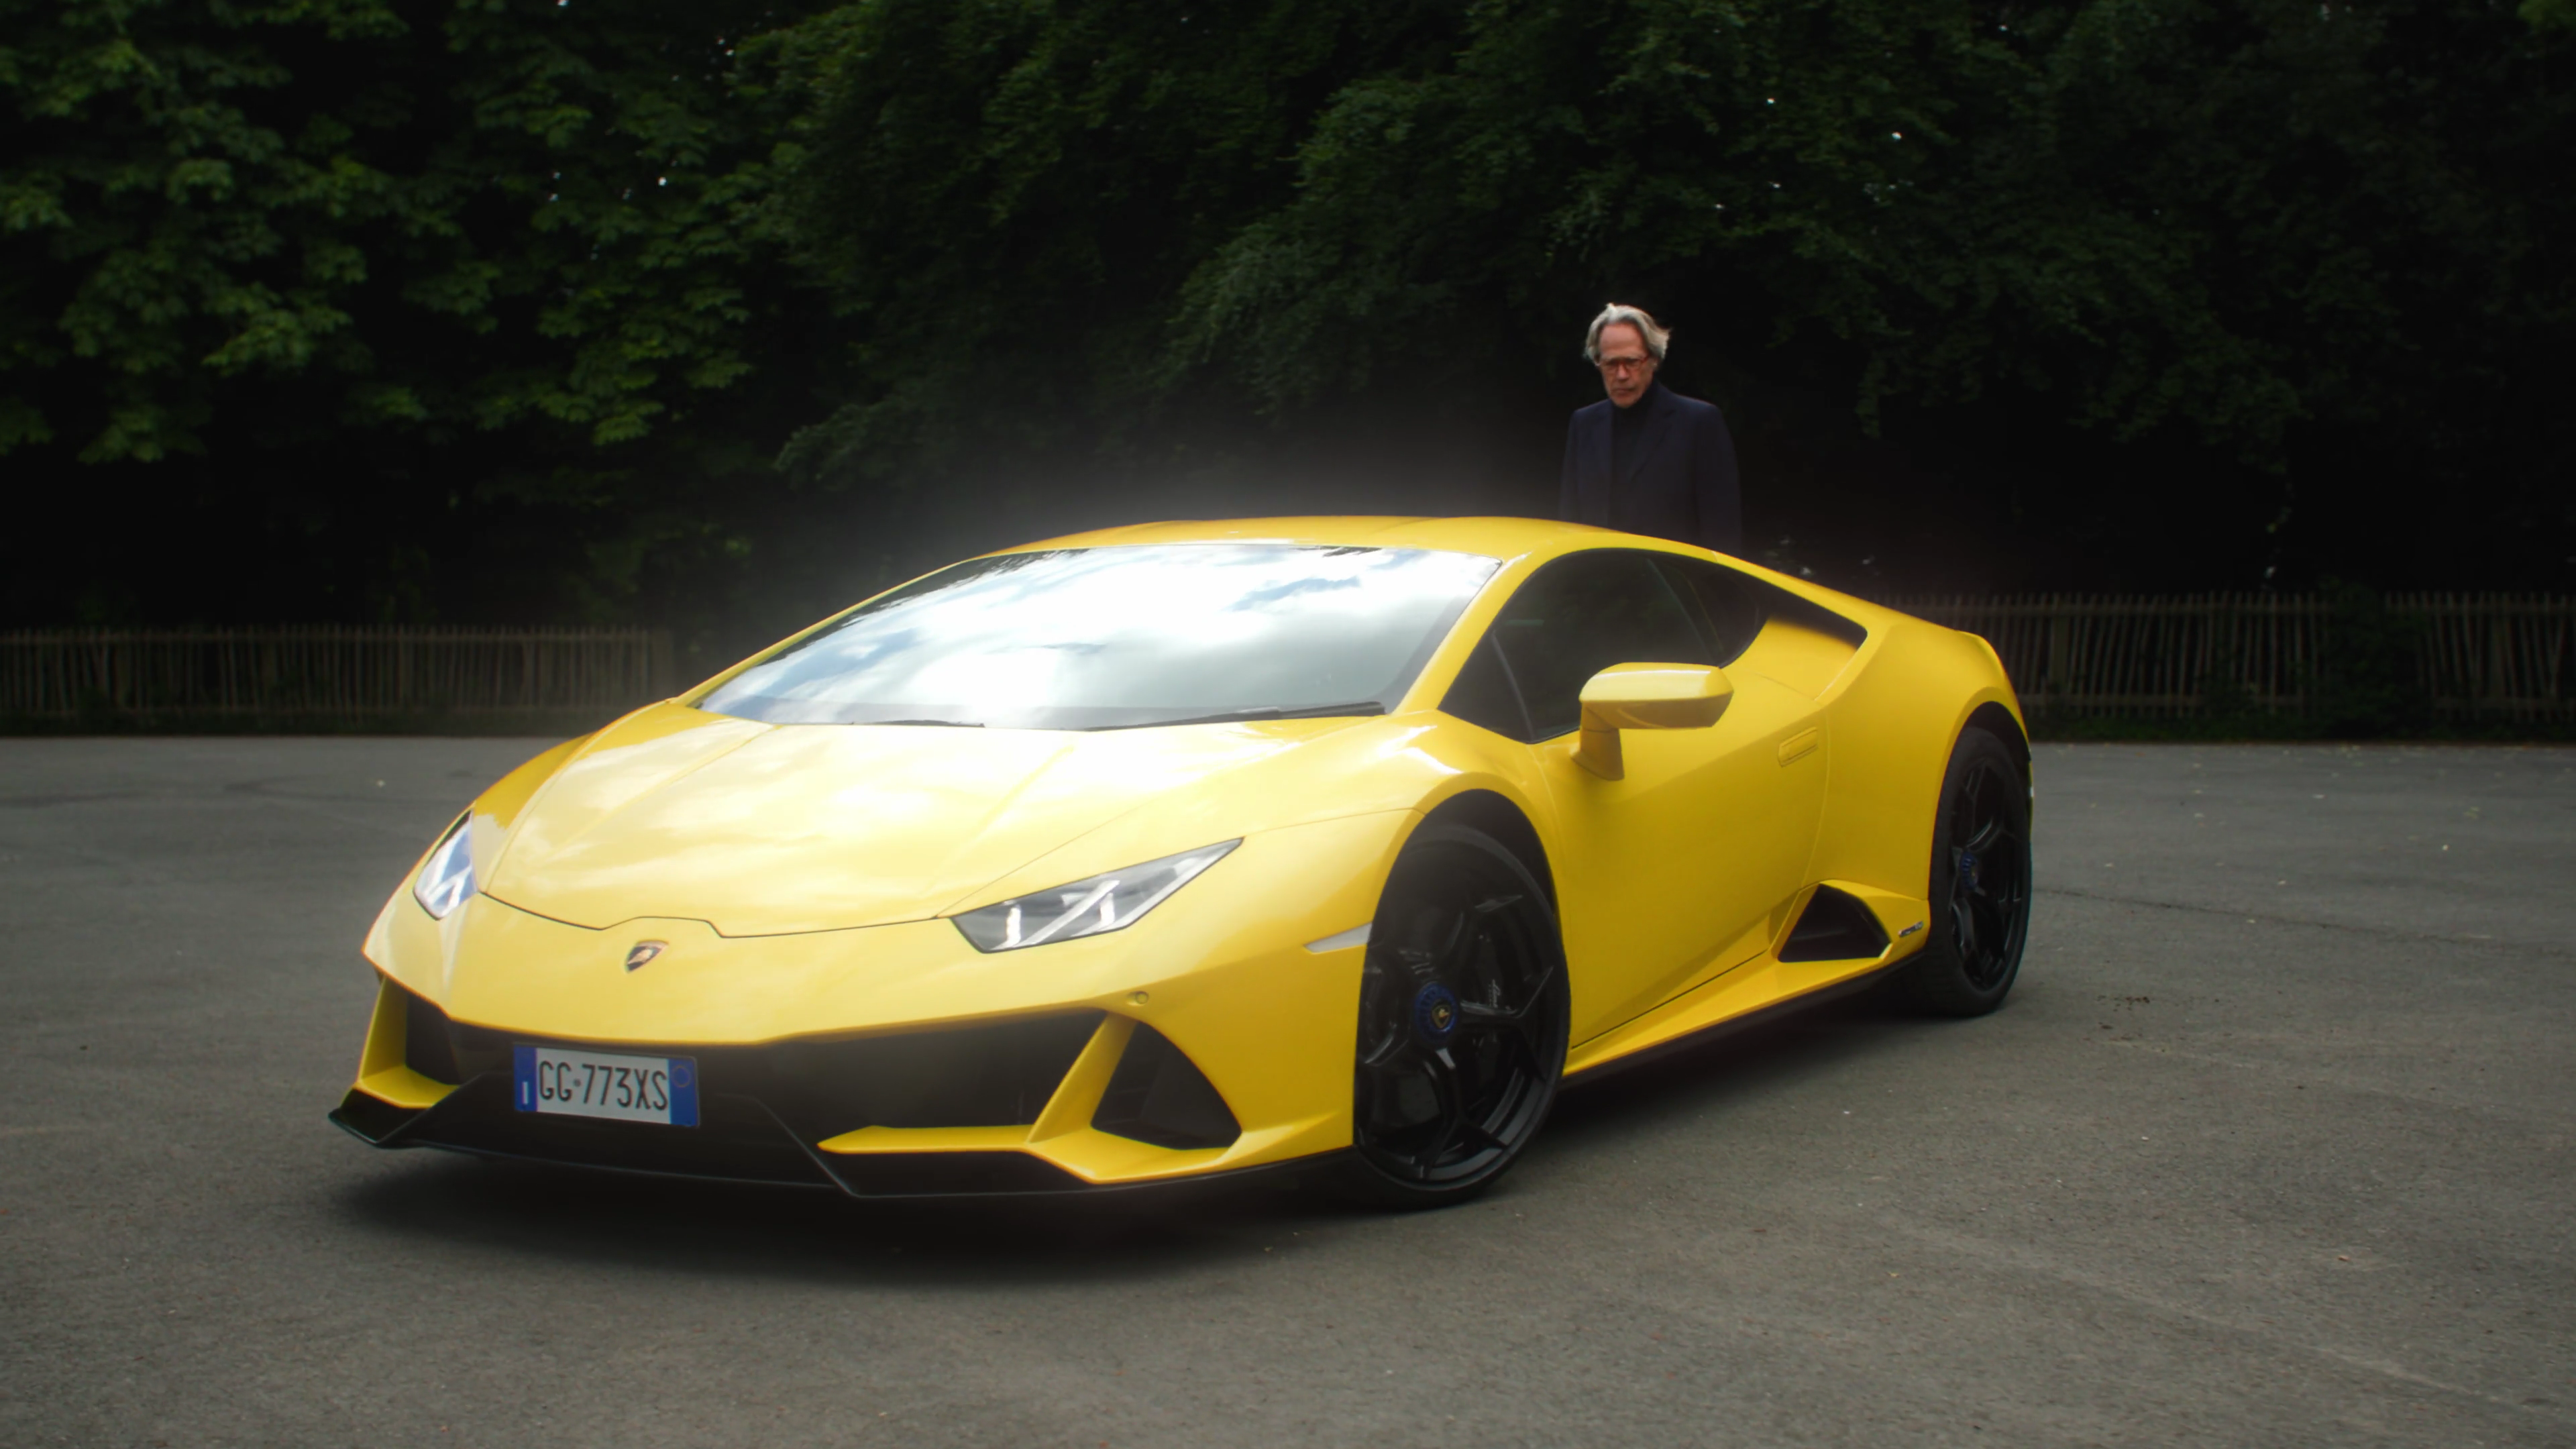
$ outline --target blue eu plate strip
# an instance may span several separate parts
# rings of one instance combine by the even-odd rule
[[[695,1127],[699,1125],[699,1105],[693,1058],[670,1058],[669,1073],[672,1124],[676,1126]]]
[[[514,1098],[517,1110],[523,1112],[536,1112],[536,1048],[528,1045],[517,1045],[514,1049]]]

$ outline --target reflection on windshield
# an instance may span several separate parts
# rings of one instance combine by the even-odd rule
[[[1207,719],[1379,713],[1392,708],[1461,611],[1499,565],[1495,559],[1443,551],[1260,544],[1112,546],[1009,555],[961,563],[874,601],[758,663],[699,700],[700,709],[774,723],[913,723],[1056,729],[1116,728]]]

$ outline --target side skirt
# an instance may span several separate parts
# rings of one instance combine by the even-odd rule
[[[1568,1086],[1587,1085],[1709,1044],[1737,1032],[1774,1022],[1796,1013],[1870,990],[1888,980],[1917,959],[1914,952],[1793,997],[1786,998],[1568,1073],[1563,1080]]]

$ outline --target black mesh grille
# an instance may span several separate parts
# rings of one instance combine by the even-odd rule
[[[1092,1123],[1097,1130],[1158,1146],[1185,1149],[1227,1146],[1240,1137],[1239,1125],[1219,1093],[1193,1063],[1167,1038],[1147,1025],[1136,1026]]]
[[[1778,958],[1784,962],[1818,961],[1875,958],[1885,950],[1889,940],[1873,914],[1857,898],[1828,886],[1818,886]]]
[[[403,1121],[344,1122],[370,1139],[630,1170],[761,1182],[832,1185],[837,1174],[853,1192],[1027,1191],[1079,1186],[1078,1181],[1025,1154],[905,1154],[896,1162],[836,1158],[828,1175],[805,1146],[862,1127],[988,1127],[1032,1124],[1100,1023],[1098,1012],[1068,1013],[989,1025],[834,1041],[800,1040],[756,1046],[560,1042],[452,1021],[428,1001],[406,993],[406,1062],[425,1077],[465,1086],[419,1117],[387,1107]],[[697,1063],[701,1123],[685,1128],[519,1112],[512,1101],[512,1048],[521,1043],[688,1057]]]
[[[1031,1125],[1099,1024],[1099,1012],[1075,1012],[987,1025],[839,1040],[794,1040],[751,1047],[672,1044],[592,1044],[558,1041],[452,1021],[426,1000],[407,995],[406,1057],[413,1070],[440,1082],[466,1082],[491,1073],[508,1077],[514,1044],[526,1043],[694,1058],[703,1096],[736,1095],[755,1099],[810,1142],[865,1127],[975,1127]]]
[[[909,1127],[1032,1125],[1099,1024],[1100,1013],[1085,1012],[976,1027],[912,1033],[845,1041],[789,1041],[763,1049],[774,1081],[772,1100],[783,1113],[828,1135],[864,1126]]]

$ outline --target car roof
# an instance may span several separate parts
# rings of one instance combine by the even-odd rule
[[[1655,547],[1677,547],[1590,525],[1514,517],[1311,516],[1212,520],[1174,520],[1090,531],[998,551],[1008,553],[1067,548],[1151,544],[1271,542],[1304,545],[1420,548],[1456,551],[1507,559],[1535,553],[1550,554],[1583,547],[1617,543]]]
[[[1647,549],[1713,560],[1874,629],[1894,617],[1884,608],[1743,559],[1676,542],[1585,524],[1521,517],[1289,516],[1214,520],[1172,520],[1084,532],[994,551],[996,555],[1060,549],[1127,545],[1261,542],[1323,546],[1396,547],[1447,550],[1497,558],[1509,569],[1526,560],[1533,566],[1563,555],[1592,548]]]

